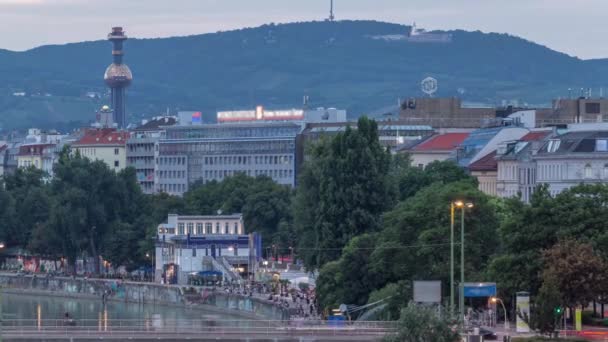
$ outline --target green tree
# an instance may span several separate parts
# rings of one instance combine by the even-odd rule
[[[351,238],[366,232],[378,231],[380,227],[380,215],[390,202],[388,176],[391,155],[379,144],[377,123],[362,116],[358,121],[356,130],[348,127],[345,132],[340,133],[330,140],[324,140],[313,148],[305,165],[299,184],[300,195],[296,196],[297,204],[295,208],[301,212],[294,214],[297,232],[302,236],[298,249],[308,269],[317,269],[327,262],[338,258],[341,250]]]
[[[556,279],[549,277],[544,277],[544,280],[538,295],[531,306],[530,317],[522,316],[522,313],[518,313],[524,321],[527,321],[531,329],[545,335],[555,336],[556,331],[559,326],[560,319],[563,313],[561,309],[563,305],[562,300],[562,296],[559,290]],[[556,308],[560,308],[559,312]]]
[[[571,239],[590,244],[604,258],[608,256],[608,235],[603,227],[608,215],[605,206],[608,202],[608,186],[601,184],[575,186],[553,197],[549,193],[547,185],[539,186],[535,191],[528,205],[517,199],[504,200],[503,220],[499,230],[501,243],[500,252],[494,256],[487,270],[488,278],[497,281],[500,294],[503,298],[510,298],[515,292],[524,290],[536,295],[542,283],[541,277],[543,268],[543,250],[550,249],[561,239]]]
[[[227,213],[242,213],[247,232],[256,232],[261,233],[264,245],[270,245],[275,241],[283,241],[278,235],[281,222],[288,224],[292,221],[291,214],[291,188],[278,184],[266,176],[251,177],[240,173],[219,182],[213,182],[197,185],[184,196],[186,209],[190,214],[216,214],[217,210]],[[281,253],[288,253],[290,245],[282,245],[277,247]]]
[[[319,288],[316,291],[319,297],[319,303],[321,307],[332,307],[343,303],[348,304],[362,305],[366,303],[369,293],[373,291],[376,287],[376,277],[370,269],[370,259],[371,251],[374,249],[376,237],[372,234],[363,234],[352,239],[344,249],[341,257],[338,262],[339,272],[333,275],[334,282],[330,282]],[[332,275],[326,275],[325,272],[336,272],[333,267],[326,268],[324,266],[319,273],[319,284],[324,279],[332,279]],[[332,299],[327,302],[326,299]]]
[[[557,287],[562,296],[562,303],[568,307],[573,308],[579,306],[584,306],[600,297],[603,291],[603,286],[606,282],[606,263],[593,249],[592,245],[587,243],[581,243],[571,239],[561,241],[548,250],[543,253],[543,262],[544,266],[543,279],[552,279]]]
[[[402,201],[415,195],[419,190],[432,184],[432,183],[439,182],[443,184],[465,180],[476,184],[476,179],[467,174],[464,170],[455,163],[451,161],[434,161],[430,163],[423,169],[416,166],[409,165],[405,166],[405,160],[396,159],[393,163],[397,163],[396,169],[399,171],[392,178],[396,183],[398,191],[398,199]]]
[[[315,289],[320,308],[326,311],[337,308],[337,306],[343,303],[344,293],[343,282],[343,275],[340,263],[337,261],[333,261],[325,264],[321,269],[318,277],[316,281],[317,285]]]
[[[405,342],[421,342],[425,341],[442,342],[455,342],[461,340],[456,330],[452,325],[452,319],[448,318],[447,313],[439,313],[436,309],[417,305],[411,303],[403,309],[398,323],[399,325],[398,333],[392,336],[387,336],[384,341]]]
[[[370,293],[368,303],[371,304],[381,302],[378,305],[379,310],[372,308],[370,310],[378,312],[371,316],[372,320],[380,320],[391,321],[398,320],[401,311],[412,299],[412,287],[410,281],[403,280],[396,283],[390,283],[385,286]],[[370,320],[366,318],[365,320]]]
[[[51,202],[44,182],[45,172],[30,166],[30,168],[18,168],[14,174],[5,177],[5,181],[6,191],[10,193],[12,200],[8,202],[10,206],[6,210],[14,213],[13,220],[6,226],[5,239],[8,245],[16,245],[20,247],[26,247],[29,242],[33,229],[39,225],[43,224],[48,219]]]
[[[401,202],[384,216],[385,229],[380,233],[376,247],[371,257],[371,267],[377,276],[381,285],[403,280],[420,279],[439,279],[448,282],[450,255],[450,203],[457,199],[465,199],[474,203],[474,208],[465,212],[465,270],[468,280],[483,280],[483,272],[491,255],[495,253],[498,242],[496,231],[498,223],[493,205],[488,196],[480,192],[473,183],[466,181],[444,184],[437,182],[421,190],[408,200]],[[459,253],[460,224],[455,227],[456,242],[456,253]],[[457,210],[456,219],[460,218],[460,210]]]

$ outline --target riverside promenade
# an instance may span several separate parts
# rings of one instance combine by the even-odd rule
[[[4,314],[0,331],[3,341],[46,341],[131,340],[145,341],[158,340],[179,341],[183,340],[208,341],[375,341],[396,330],[393,322],[328,322],[315,318],[290,320],[283,306],[257,296],[227,293],[222,289],[184,287],[180,286],[110,280],[63,277],[45,277],[29,275],[0,274],[1,293],[12,296],[41,295],[75,300],[119,302],[171,307],[202,311],[202,318],[172,319],[148,317],[140,319],[109,319],[107,315],[100,315],[98,319],[81,319],[85,317],[72,317],[69,321],[56,316],[50,319],[44,316],[33,319],[12,319]],[[219,319],[212,312],[230,315]]]

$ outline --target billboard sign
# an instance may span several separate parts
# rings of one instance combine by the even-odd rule
[[[441,303],[441,281],[413,281],[414,295],[414,302],[419,303]]]
[[[518,292],[516,295],[516,308],[517,312],[516,323],[516,331],[519,333],[526,333],[530,332],[529,326],[523,319],[524,316],[530,317],[530,298],[528,292]]]

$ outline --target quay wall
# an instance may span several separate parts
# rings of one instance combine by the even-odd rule
[[[267,320],[280,320],[289,319],[286,311],[276,306],[258,299],[229,294],[219,291],[214,291],[210,288],[121,281],[112,279],[93,279],[62,277],[51,277],[0,273],[0,286],[3,292],[12,293],[18,293],[24,291],[50,295],[74,298],[97,299],[101,300],[105,296],[107,300],[149,304],[186,306],[204,309],[218,309],[227,314],[244,315]],[[197,300],[188,300],[193,298]]]

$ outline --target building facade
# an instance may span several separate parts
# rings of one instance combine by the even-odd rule
[[[537,184],[548,184],[550,195],[556,195],[569,188],[582,183],[608,183],[608,131],[576,131],[566,133],[562,135],[548,139],[534,157],[536,164]]]
[[[19,153],[17,156],[17,164],[19,168],[26,168],[33,167],[45,171],[47,174],[52,175],[54,162],[56,161],[57,157],[56,144],[28,144],[19,146]]]
[[[537,183],[537,167],[534,157],[546,139],[556,133],[552,130],[545,130],[543,131],[534,131],[527,134],[521,139],[517,141],[506,142],[500,145],[497,151],[497,195],[504,198],[520,196],[522,202],[529,203]]]
[[[469,165],[470,174],[478,180],[478,189],[488,195],[493,196],[497,196],[497,170],[496,151],[494,151],[479,159],[475,162]]]
[[[72,144],[73,151],[92,160],[100,160],[107,164],[110,169],[118,172],[126,167],[126,143],[130,136],[129,132],[123,131],[119,131],[109,128],[104,128],[100,129],[86,129],[82,137]]]
[[[156,244],[155,277],[158,282],[174,284],[187,284],[192,277],[197,275],[201,272],[218,272],[222,274],[221,280],[236,281],[242,280],[242,277],[254,272],[254,265],[260,260],[262,248],[260,236],[254,233],[246,234],[242,214],[198,216],[184,216],[169,214],[167,222],[158,226],[158,236]]]
[[[135,168],[137,179],[144,193],[151,194],[155,192],[155,169],[156,165],[155,161],[158,154],[158,143],[165,126],[171,126],[176,124],[176,117],[156,117],[151,120],[146,122],[139,127],[133,130],[126,144],[126,158],[127,166]]]
[[[296,150],[296,140],[302,129],[302,124],[290,122],[278,122],[276,123],[249,123],[221,124],[194,126],[177,126],[167,127],[158,143],[159,147],[156,162],[155,187],[156,191],[179,195],[187,191],[190,184],[199,181],[204,183],[212,181],[221,181],[227,177],[240,173],[253,177],[261,175],[268,176],[280,184],[295,186],[297,174]]]

